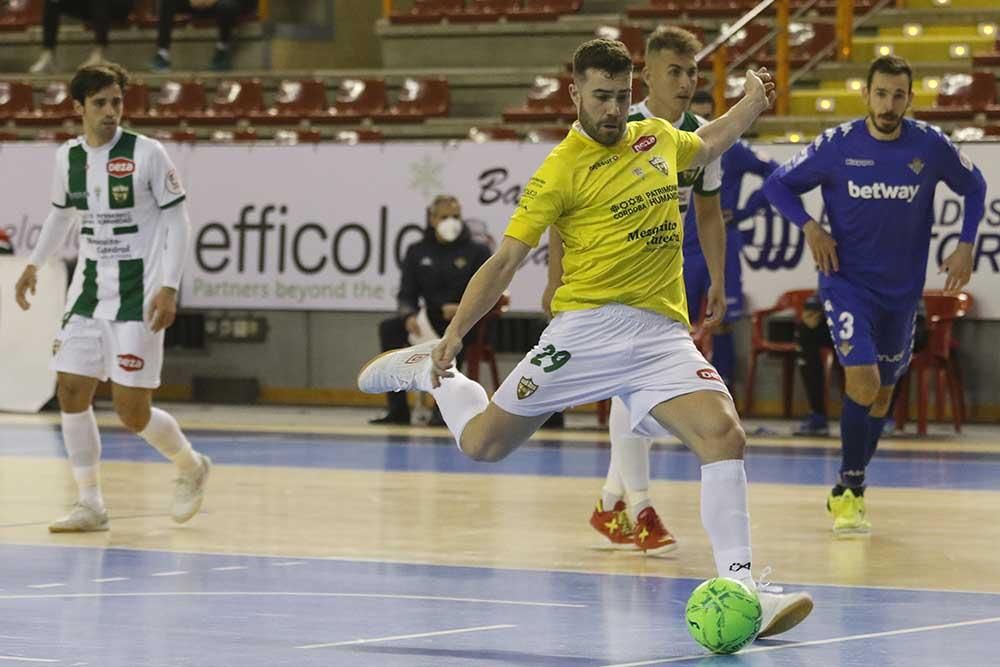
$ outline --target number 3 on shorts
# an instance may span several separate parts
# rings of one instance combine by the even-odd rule
[[[572,355],[569,351],[558,351],[552,344],[545,346],[540,354],[536,355],[530,360],[533,365],[542,367],[543,372],[547,373],[555,371],[564,366],[570,359]],[[549,365],[543,367],[543,360],[548,359]]]

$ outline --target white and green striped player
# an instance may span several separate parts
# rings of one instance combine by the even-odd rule
[[[62,434],[80,497],[69,515],[50,524],[51,532],[78,532],[108,530],[109,524],[100,486],[99,465],[102,444],[91,405],[98,382],[111,379],[114,407],[122,423],[175,463],[178,473],[171,517],[184,523],[200,510],[211,463],[208,457],[194,451],[172,416],[152,406],[152,391],[160,385],[164,331],[176,316],[176,295],[187,249],[190,224],[186,210],[184,189],[161,143],[120,128],[127,74],[120,66],[111,63],[78,69],[70,85],[75,110],[82,116],[83,135],[62,145],[57,151],[51,198],[52,206],[29,262],[16,285],[16,298],[22,310],[30,307],[26,293],[35,291],[38,268],[58,248],[75,222],[79,224],[79,258],[69,291],[63,325],[55,341],[52,366],[58,373],[58,396],[62,417]]]

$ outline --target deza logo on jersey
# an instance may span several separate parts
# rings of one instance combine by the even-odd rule
[[[107,171],[112,177],[123,178],[132,174],[135,170],[135,164],[133,160],[123,157],[117,157],[107,162]]]
[[[645,135],[640,137],[637,141],[632,144],[632,150],[637,153],[640,152],[644,152],[650,150],[657,142],[657,137],[650,135]]]
[[[905,200],[911,204],[919,191],[921,185],[890,185],[880,182],[860,186],[849,180],[848,185],[849,196],[854,199],[875,200]]]

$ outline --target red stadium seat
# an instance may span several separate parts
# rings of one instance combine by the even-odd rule
[[[285,145],[293,145],[305,143],[320,143],[323,139],[320,131],[313,129],[298,129],[294,130],[280,130],[275,133],[274,139],[277,143]]]
[[[17,115],[31,112],[34,108],[32,87],[29,83],[20,82],[0,81],[0,121],[13,120]]]
[[[782,363],[782,391],[784,417],[791,417],[796,355],[797,355],[795,342],[777,341],[767,338],[764,327],[766,318],[783,311],[792,311],[796,325],[801,321],[805,301],[816,292],[812,289],[784,291],[774,306],[753,312],[751,316],[751,337],[748,372],[745,391],[745,400],[741,413],[751,415],[754,405],[756,371],[759,355],[766,355],[780,359]],[[828,350],[824,350],[824,364],[827,387],[833,368],[833,354]]]
[[[997,90],[995,77],[991,71],[974,71],[968,74],[952,74],[942,77],[935,108],[916,110],[913,114],[919,119],[935,121],[971,119],[976,113],[986,112],[997,103]]]
[[[909,412],[909,383],[915,376],[917,384],[917,418],[919,435],[927,435],[928,387],[928,374],[933,374],[935,387],[935,404],[936,420],[944,419],[944,395],[948,394],[954,430],[959,433],[966,414],[963,376],[959,362],[958,341],[953,332],[954,323],[965,316],[972,309],[973,299],[968,293],[962,292],[954,296],[945,296],[941,290],[927,290],[924,294],[924,301],[927,311],[929,338],[926,348],[914,356],[907,372],[902,379],[895,413],[898,429],[904,428]]]
[[[363,119],[372,117],[374,114],[385,111],[386,103],[385,82],[381,79],[344,79],[339,84],[333,105],[327,109],[309,116],[310,120],[317,122],[357,122]]]
[[[447,80],[442,77],[422,79],[407,78],[404,82],[398,101],[387,110],[383,112],[376,112],[371,115],[373,119],[380,122],[402,122],[423,120],[430,117],[438,117],[447,116],[450,104],[449,90]]]
[[[153,102],[147,115],[142,117],[136,117],[131,120],[137,124],[177,124],[182,120],[195,116],[204,112],[206,103],[204,88],[200,80],[183,81],[165,81]]]
[[[1000,39],[997,39],[991,52],[981,52],[973,55],[972,62],[972,67],[1000,67]]]
[[[470,128],[468,138],[477,143],[485,143],[491,141],[521,141],[521,137],[515,128],[500,126],[492,126],[490,127],[474,127]]]
[[[48,84],[38,106],[29,111],[23,111],[15,115],[14,119],[17,124],[28,125],[56,125],[76,117],[73,105],[73,101],[70,95],[67,82],[54,82]]]
[[[233,130],[216,130],[211,137],[211,142],[222,143],[254,143],[259,139],[255,129],[251,127],[246,127]]]
[[[336,133],[333,138],[335,142],[351,145],[362,143],[380,143],[384,141],[384,136],[381,131],[374,129],[359,129],[355,130],[343,130]]]
[[[126,120],[132,120],[144,118],[148,116],[150,99],[148,85],[142,82],[130,82],[125,91],[123,103],[124,108],[123,117]]]
[[[35,140],[40,142],[63,143],[71,139],[77,138],[80,133],[64,129],[58,130],[40,130],[34,135]]]
[[[693,8],[701,5],[700,0],[690,0],[686,2],[681,2],[681,0],[649,0],[649,4],[645,6],[635,7],[626,7],[626,15],[631,18],[661,18],[676,17],[683,13],[683,8]]]
[[[204,111],[194,111],[186,116],[187,120],[195,124],[208,125],[222,125],[235,123],[238,119],[248,119],[254,114],[264,114],[264,107],[261,82],[257,79],[239,81],[233,80],[220,80],[213,97]]]
[[[524,106],[513,108],[509,108],[503,112],[503,119],[507,122],[519,122],[569,120],[576,118],[576,110],[569,93],[569,85],[573,78],[569,75],[560,75],[556,77],[537,76]]]
[[[250,117],[256,124],[285,124],[292,123],[298,120],[326,114],[328,109],[325,82],[319,79],[308,79],[304,80],[284,80],[280,82],[274,105],[264,111],[250,112]]]
[[[490,339],[489,332],[490,325],[496,322],[509,307],[510,300],[509,293],[504,292],[494,306],[473,328],[473,341],[465,347],[465,375],[473,381],[479,382],[480,365],[486,363],[495,389],[500,387],[500,378],[497,365],[495,348]]]
[[[0,31],[14,31],[23,30],[29,27],[38,25],[42,23],[43,0],[8,0],[0,5]]]
[[[455,13],[464,11],[465,0],[415,0],[412,8],[408,11],[394,12],[388,17],[391,23],[407,24],[418,23],[432,23],[440,21],[449,13]]]
[[[468,5],[461,11],[448,11],[444,14],[450,23],[486,22],[493,22],[510,15],[514,10],[520,6],[520,0],[470,0]]]
[[[510,14],[510,19],[524,21],[554,20],[563,15],[579,12],[583,0],[524,0],[522,7],[514,9]]]
[[[173,130],[160,130],[154,133],[154,138],[163,141],[193,143],[198,140],[197,134],[193,130],[187,129],[177,129]]]

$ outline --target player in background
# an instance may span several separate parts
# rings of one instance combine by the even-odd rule
[[[618,395],[628,410],[630,423],[644,435],[661,436],[668,428],[699,456],[702,464],[701,515],[712,545],[718,575],[735,578],[757,593],[763,609],[761,637],[777,634],[797,625],[812,611],[812,600],[806,593],[783,594],[758,588],[753,579],[746,479],[742,460],[746,440],[727,389],[694,345],[689,332],[682,274],[682,221],[678,205],[678,173],[716,160],[774,100],[774,87],[766,70],[748,73],[745,97],[722,117],[691,134],[658,118],[626,123],[631,99],[632,61],[622,43],[599,39],[581,44],[573,58],[574,81],[569,89],[580,117],[526,185],[499,249],[474,275],[442,340],[379,355],[362,367],[357,384],[365,392],[431,390],[461,451],[477,461],[499,461],[520,446],[557,410]],[[558,226],[564,245],[563,282],[552,299],[553,318],[533,350],[521,361],[490,400],[482,387],[453,368],[463,337],[494,304],[550,224]],[[723,229],[709,259],[721,282]],[[714,307],[725,309],[720,287]]]
[[[868,533],[871,528],[865,505],[865,470],[875,452],[896,382],[910,362],[915,318],[925,282],[934,214],[934,194],[939,181],[964,198],[964,219],[958,244],[942,262],[938,272],[946,272],[945,291],[955,293],[969,282],[973,267],[973,250],[977,228],[984,213],[986,188],[982,174],[937,127],[903,117],[912,102],[912,71],[905,59],[887,55],[871,62],[863,92],[868,116],[827,130],[809,146],[770,176],[765,185],[765,194],[786,218],[801,227],[818,269],[820,296],[836,352],[845,371],[846,383],[841,420],[842,462],[839,477],[827,500],[835,534]],[[830,227],[829,232],[807,213],[797,196],[820,187]]]
[[[75,110],[81,115],[84,135],[66,142],[57,150],[51,192],[51,208],[29,262],[16,284],[16,300],[23,310],[30,308],[28,293],[35,294],[39,268],[62,243],[68,230],[79,221],[79,259],[68,294],[66,312],[54,345],[53,367],[58,373],[58,394],[64,443],[80,495],[70,514],[49,525],[50,532],[80,532],[108,530],[110,524],[101,491],[99,468],[102,441],[91,405],[98,382],[111,378],[113,405],[124,426],[136,433],[176,465],[178,471],[171,515],[175,522],[186,522],[200,509],[211,464],[209,458],[194,451],[172,416],[152,406],[152,392],[160,383],[165,329],[171,325],[176,315],[177,293],[187,249],[190,225],[184,201],[186,195],[171,161],[161,143],[120,128],[127,74],[119,65],[109,63],[81,68],[69,83]]]

